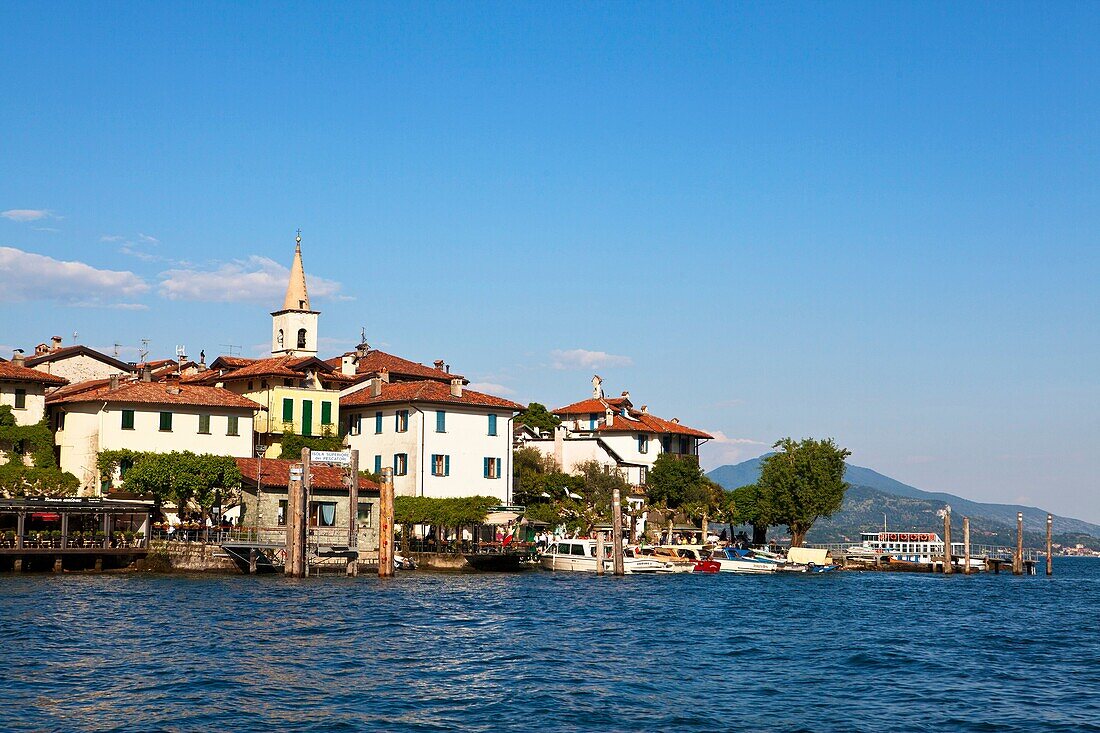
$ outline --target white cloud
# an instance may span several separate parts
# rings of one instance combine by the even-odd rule
[[[102,235],[99,239],[100,242],[119,242],[125,240],[125,237],[118,235]]]
[[[616,355],[601,351],[593,351],[582,349],[572,349],[570,350],[555,350],[551,352],[552,365],[554,369],[564,370],[571,369],[592,369],[608,367],[628,367],[633,365],[633,361],[629,356]]]
[[[145,243],[158,244],[159,240],[153,236],[142,233],[139,233],[138,236],[141,241]]]
[[[497,396],[507,396],[516,394],[515,390],[500,384],[491,382],[472,382],[467,386],[471,390]]]
[[[84,307],[98,307],[117,304],[118,300],[143,294],[149,290],[149,285],[133,272],[98,269],[82,262],[61,260],[8,247],[0,247],[0,300],[15,301],[51,300]]]
[[[700,449],[703,456],[703,463],[711,468],[732,463],[738,463],[766,452],[770,444],[765,442],[749,438],[731,437],[719,430],[706,430],[714,436],[713,440],[703,443]]]
[[[188,300],[212,302],[236,302],[247,301],[268,303],[276,306],[281,303],[289,278],[289,269],[268,258],[254,255],[242,260],[234,260],[209,269],[182,267],[160,272],[159,294],[170,300]],[[342,285],[335,281],[307,275],[307,287],[312,298],[336,298]]]
[[[50,212],[46,210],[20,209],[13,209],[0,212],[0,216],[13,221],[20,222],[25,222],[36,221],[50,216]]]

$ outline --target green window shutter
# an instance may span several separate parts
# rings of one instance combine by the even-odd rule
[[[313,410],[313,400],[302,400],[301,436],[312,436]]]
[[[198,432],[201,434],[206,434],[210,433],[210,415],[202,414],[199,417],[199,423]]]
[[[294,416],[293,398],[283,398],[282,407],[282,418],[283,422],[293,422]]]
[[[173,413],[169,412],[160,412],[159,429],[162,431],[172,431],[172,419]]]
[[[329,401],[322,401],[321,406],[321,425],[332,425],[332,403]]]
[[[229,416],[227,420],[227,435],[232,436],[237,436],[239,432],[238,416]]]
[[[14,396],[14,405],[15,409],[25,409],[26,405],[26,389],[15,389]]]
[[[121,417],[121,428],[125,430],[130,430],[134,429],[134,410],[122,410]]]

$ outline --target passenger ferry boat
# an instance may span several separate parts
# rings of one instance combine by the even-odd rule
[[[542,554],[539,561],[542,568],[557,571],[596,572],[596,540],[588,538],[560,540],[550,545]],[[666,570],[665,563],[650,557],[634,557],[627,555],[623,558],[624,572],[628,574],[662,572]],[[612,542],[604,542],[603,570],[608,574],[613,573]]]
[[[864,558],[870,561],[885,554],[896,560],[926,564],[943,561],[944,545],[942,538],[937,533],[884,532],[862,532],[860,536],[860,544],[847,550],[848,560],[859,560]],[[962,564],[965,551],[964,543],[952,541],[951,548],[952,556],[957,558],[957,564]]]

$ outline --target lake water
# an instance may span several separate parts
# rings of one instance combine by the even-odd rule
[[[536,571],[514,576],[412,573],[384,583],[375,578],[289,580],[277,576],[32,575],[0,577],[0,729],[15,730],[327,731],[331,730],[620,731],[1100,731],[1100,560],[1058,558],[1054,578],[836,573],[826,575],[606,577]]]

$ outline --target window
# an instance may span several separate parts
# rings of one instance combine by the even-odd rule
[[[573,555],[584,556],[584,547],[582,544],[578,544],[574,543],[571,547],[571,554]]]
[[[644,454],[648,453],[648,449],[649,441],[648,435],[642,434],[637,435],[638,453]]]
[[[310,503],[310,509],[309,522],[310,526],[327,527],[335,526],[336,520],[336,502],[320,501],[315,501]]]
[[[360,502],[358,505],[358,511],[357,516],[358,524],[362,527],[371,527],[373,518],[373,504],[368,502]]]
[[[488,417],[488,436],[497,436],[497,414],[489,414]]]
[[[359,435],[361,431],[361,414],[348,415],[348,433],[351,435]]]
[[[301,433],[302,436],[312,436],[313,414],[313,400],[302,400]]]
[[[436,410],[436,432],[442,433],[446,431],[446,412],[443,410]]]
[[[14,409],[26,409],[26,390],[18,387],[14,392]]]
[[[672,450],[672,438],[667,436],[662,439],[662,448],[663,452],[670,453]]]
[[[681,445],[681,453],[686,454],[691,454],[693,451],[693,443],[692,438],[682,437],[680,441]]]
[[[297,339],[297,349],[306,349],[307,332],[305,328],[298,330]]]
[[[159,418],[159,427],[160,431],[168,432],[172,431],[172,423],[173,413],[169,412],[161,412]]]
[[[382,469],[382,455],[375,455],[374,460],[374,473],[380,476]]]
[[[282,418],[283,422],[293,422],[294,416],[294,407],[292,398],[283,398],[282,405]]]
[[[265,389],[264,390],[268,389],[268,382],[266,379],[262,379],[264,380],[261,380],[261,389]]]
[[[253,380],[249,380],[247,383],[247,390],[251,392],[254,388],[254,384]]]
[[[399,476],[407,475],[407,462],[408,464],[407,454],[404,453],[394,454],[394,475]]]
[[[441,454],[432,454],[432,474],[435,476],[449,476],[450,460],[450,456]]]
[[[501,466],[501,459],[499,458],[486,457],[484,460],[484,478],[495,479],[500,478]]]
[[[598,413],[591,413],[589,416],[589,430],[596,430],[597,422],[599,417]]]
[[[375,434],[381,434],[383,430],[383,412],[377,411],[375,414]]]
[[[642,466],[640,469],[640,479],[639,484],[646,487],[648,480],[648,467]]]
[[[65,418],[66,412],[58,410],[55,414],[55,431],[63,431],[65,426]]]
[[[396,432],[407,432],[408,428],[408,424],[409,410],[398,410],[395,414],[395,428]]]
[[[127,410],[125,409],[121,411],[121,430],[134,430],[134,410]],[[163,417],[162,422],[163,424]]]
[[[235,436],[239,435],[239,417],[231,415],[227,419],[227,436]]]
[[[124,479],[129,471],[133,466],[133,460],[128,458],[124,458],[120,460],[119,467],[119,472],[120,478]]]
[[[321,425],[332,425],[332,403],[329,401],[321,401]]]
[[[278,500],[277,517],[277,526],[286,526],[287,520],[287,516],[288,500]]]
[[[198,417],[198,434],[210,434],[210,415],[206,414],[200,414]]]

